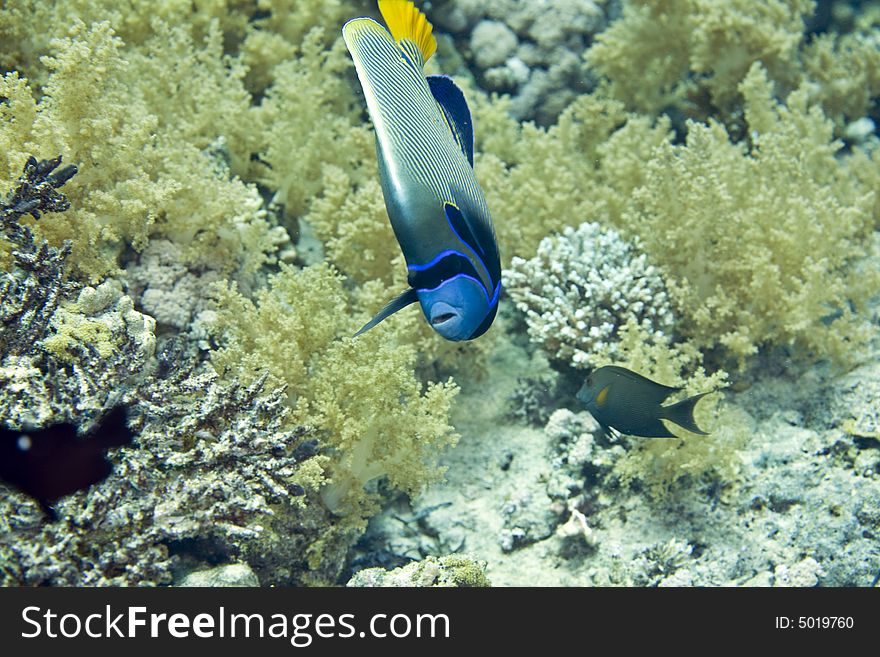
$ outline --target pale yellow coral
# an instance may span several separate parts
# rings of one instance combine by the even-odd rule
[[[870,30],[844,35],[829,34],[817,35],[804,49],[802,59],[811,99],[821,105],[826,115],[835,120],[839,129],[847,123],[867,115],[880,91],[880,35],[875,24]]]
[[[654,114],[671,105],[679,106],[699,102],[699,95],[704,88],[716,108],[727,110],[736,95],[736,87],[754,62],[761,61],[779,83],[792,83],[798,78],[793,74],[804,27],[803,20],[814,8],[813,0],[769,0],[762,2],[747,0],[626,0],[622,17],[597,37],[596,42],[586,53],[587,60],[599,73],[610,80],[613,95],[626,101],[630,107]]]
[[[690,63],[688,47],[692,27],[688,19],[689,3],[681,0],[651,0],[644,3],[624,2],[622,17],[597,36],[595,42],[585,55],[589,64],[601,75],[611,80],[613,96],[624,99],[631,107],[654,113],[666,106],[678,103],[685,97],[692,83],[685,79]]]
[[[40,97],[14,73],[4,76],[3,91],[11,101],[2,111],[9,120],[0,125],[0,179],[9,187],[29,154],[47,157],[61,153],[67,162],[78,164],[79,174],[64,188],[72,203],[68,213],[46,216],[33,226],[40,235],[56,245],[69,238],[74,244],[70,261],[82,276],[95,281],[116,270],[116,258],[126,244],[141,249],[152,236],[166,237],[183,245],[190,266],[212,268],[228,273],[239,270],[254,271],[270,258],[274,248],[257,189],[229,176],[229,170],[205,149],[219,137],[224,137],[233,165],[249,151],[240,128],[250,100],[242,88],[240,69],[223,64],[221,32],[210,26],[202,44],[197,45],[186,30],[154,22],[155,36],[138,49],[129,50],[106,21],[89,26],[74,21],[69,36],[52,41],[52,54],[42,59],[49,73]],[[179,105],[167,102],[172,95],[180,99]]]
[[[252,0],[164,0],[146,2],[139,0],[65,0],[61,2],[45,2],[41,0],[5,0],[0,6],[0,65],[3,70],[17,69],[32,79],[35,87],[41,87],[46,78],[46,73],[39,65],[39,60],[50,48],[51,40],[67,36],[69,27],[78,22],[88,25],[105,21],[112,25],[115,32],[128,44],[141,44],[154,35],[156,21],[174,25],[186,25],[196,39],[201,40],[208,32],[212,23],[217,23],[228,42],[234,43],[242,39],[253,7]]]
[[[643,238],[645,249],[673,280],[672,291],[687,316],[686,331],[706,347],[721,343],[742,360],[764,343],[798,344],[814,355],[842,356],[856,342],[866,339],[865,326],[854,316],[850,306],[864,303],[880,284],[877,267],[868,267],[857,274],[851,265],[866,254],[866,239],[873,225],[874,192],[856,185],[835,157],[840,145],[832,139],[832,126],[818,108],[808,106],[805,89],[790,94],[787,105],[776,104],[765,70],[756,64],[742,85],[752,147],[731,142],[722,124],[690,124],[686,145],[660,144],[647,164],[646,183],[634,192],[632,205],[622,218],[627,229]]]
[[[504,265],[514,256],[532,258],[542,237],[568,226],[607,218],[616,223],[633,190],[644,181],[644,162],[655,145],[669,138],[669,123],[664,119],[657,121],[627,113],[621,103],[600,93],[578,97],[561,115],[557,124],[545,130],[530,124],[521,125],[504,115],[504,103],[490,103],[478,97],[475,105],[474,122],[479,136],[479,125],[488,124],[507,136],[501,141],[487,138],[478,142],[486,149],[476,158],[476,171],[492,212]]]
[[[360,186],[356,186],[349,171],[334,165],[325,165],[323,173],[323,193],[312,201],[306,219],[323,241],[326,255],[337,267],[358,284],[377,279],[390,286],[393,281],[393,271],[406,267],[388,218],[377,172],[374,178],[367,179]]]
[[[123,294],[119,282],[110,279],[96,288],[86,287],[82,289],[77,300],[63,304],[53,314],[50,325],[50,333],[39,345],[61,362],[75,363],[80,354],[94,351],[100,357],[109,361],[118,357],[123,348],[131,341],[145,359],[151,357],[155,349],[155,319],[135,311],[131,298]]]
[[[257,0],[256,5],[257,14],[251,21],[251,26],[241,46],[244,62],[249,68],[248,85],[251,92],[262,93],[275,79],[275,67],[296,57],[297,44],[303,43],[307,32],[314,28],[319,28],[323,47],[328,47],[339,37],[341,26],[345,20],[361,13],[364,10],[349,0],[322,0],[318,2],[308,2],[301,0]]]
[[[440,450],[457,438],[446,417],[457,388],[452,382],[429,384],[426,390],[413,374],[417,353],[412,346],[395,342],[390,335],[374,329],[354,339],[350,337],[360,322],[351,313],[340,275],[324,263],[301,270],[285,266],[251,302],[229,286],[217,290],[217,332],[224,346],[213,353],[212,361],[218,372],[247,381],[268,370],[271,384],[286,384],[294,423],[314,427],[330,450],[329,483],[323,495],[332,510],[352,512],[355,518],[368,510],[370,500],[362,486],[385,474],[392,485],[412,493],[442,474],[435,463]]]
[[[322,192],[324,182],[322,172],[326,165],[335,164],[351,176],[354,186],[374,177],[375,167],[363,165],[374,161],[372,135],[361,119],[361,110],[345,73],[352,65],[340,38],[329,50],[325,45],[324,31],[316,28],[308,33],[299,48],[297,57],[278,65],[274,71],[275,81],[262,103],[255,111],[255,117],[263,127],[260,158],[266,165],[255,164],[254,174],[266,185],[275,191],[275,201],[284,207],[286,216],[293,221],[306,211],[311,200]]]

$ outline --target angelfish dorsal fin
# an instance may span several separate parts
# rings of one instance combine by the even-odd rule
[[[374,327],[388,317],[396,312],[409,305],[419,300],[415,289],[410,288],[391,300],[366,324],[354,334],[354,338]]]
[[[448,76],[440,75],[431,75],[426,78],[431,92],[443,113],[456,141],[463,151],[472,167],[474,162],[474,136],[472,119],[470,111],[462,91]]]
[[[436,51],[437,44],[432,32],[432,26],[423,13],[409,0],[379,0],[378,5],[383,18],[392,36],[410,56],[416,56],[421,60],[418,65],[423,66]],[[415,49],[407,48],[408,44],[413,44]]]

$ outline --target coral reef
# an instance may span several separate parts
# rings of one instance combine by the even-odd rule
[[[876,390],[876,364],[856,371],[851,379],[831,379],[814,367],[805,377],[769,377],[744,391],[731,394],[727,403],[739,416],[748,413],[749,439],[724,456],[725,427],[712,424],[712,435],[698,439],[713,444],[716,454],[706,453],[699,472],[689,468],[659,496],[650,495],[653,464],[643,460],[640,479],[621,487],[620,463],[637,458],[636,439],[610,443],[587,413],[561,409],[553,413],[543,432],[504,421],[505,403],[482,398],[453,416],[464,438],[446,457],[448,483],[431,486],[406,509],[398,507],[377,517],[371,526],[382,527],[389,545],[416,545],[425,555],[443,555],[457,549],[487,563],[487,576],[494,585],[759,586],[869,586],[877,571],[876,537],[880,491],[877,443],[847,435],[843,427],[849,415],[855,380],[871,382],[870,390]],[[505,504],[517,498],[524,501],[516,513],[521,517],[546,518],[545,525],[554,528],[541,539],[516,543],[508,550],[504,541],[510,530]],[[503,386],[515,386],[515,372],[508,369],[510,356],[490,360],[490,373]],[[462,398],[468,400],[479,391],[479,384],[463,384]],[[384,517],[418,518],[420,522],[385,522]],[[672,441],[640,440],[648,446]],[[373,550],[378,550],[381,534],[375,534]],[[689,458],[683,453],[679,462],[685,467]]]
[[[662,277],[635,245],[626,243],[617,232],[594,223],[584,223],[576,229],[568,227],[559,235],[546,238],[539,244],[537,256],[529,261],[514,256],[510,269],[505,272],[504,287],[526,317],[530,338],[544,348],[551,358],[576,368],[594,368],[597,358],[616,358],[619,327],[631,321],[636,322],[649,339],[669,332],[673,325],[673,317]]]
[[[84,544],[86,536],[71,529],[72,508],[61,508],[62,525],[39,529],[26,522],[13,581],[68,583],[163,583],[178,554],[192,548],[248,561],[264,583],[335,581],[347,550],[377,498],[362,489],[387,474],[392,484],[412,492],[443,473],[433,465],[437,448],[456,438],[445,417],[456,389],[452,383],[427,385],[413,374],[417,352],[407,344],[373,338],[341,344],[368,310],[359,307],[379,296],[376,278],[393,283],[388,258],[367,278],[347,270],[365,289],[352,291],[352,309],[339,318],[334,303],[345,299],[341,282],[324,266],[297,278],[291,268],[281,274],[303,314],[290,316],[280,283],[266,287],[262,267],[297,258],[289,239],[315,199],[333,203],[333,182],[321,172],[348,171],[344,199],[352,185],[376,184],[372,137],[362,122],[358,100],[343,74],[351,66],[338,39],[338,21],[356,11],[350,3],[330,2],[320,9],[282,0],[260,8],[232,2],[206,9],[171,3],[157,11],[136,1],[123,10],[104,2],[62,10],[22,0],[2,7],[3,62],[11,62],[0,86],[0,140],[5,160],[0,165],[0,185],[11,188],[27,152],[57,147],[80,168],[65,218],[18,219],[35,208],[10,192],[13,224],[32,244],[49,241],[33,261],[43,279],[5,277],[4,316],[16,330],[3,331],[3,420],[11,426],[67,420],[82,424],[116,398],[135,406],[137,416],[158,412],[152,398],[182,412],[159,440],[151,432],[158,418],[146,419],[138,450],[113,454],[117,472],[143,472],[150,465],[175,463],[177,479],[142,479],[136,484],[149,491],[138,504],[117,476],[81,497],[102,519],[112,504],[134,508],[139,536],[115,557],[103,552],[120,541],[121,523],[108,523],[77,566],[73,555],[33,556],[37,549],[72,531],[69,544]],[[290,452],[309,421],[324,453],[297,469],[311,485],[283,483],[248,464],[265,456],[260,428],[277,432],[282,415],[285,432],[276,436],[283,452]],[[242,408],[207,408],[201,419],[185,419],[182,408],[200,385],[211,399],[216,388],[232,395]],[[202,358],[220,341],[212,359],[228,380],[222,385],[209,378],[162,380],[169,372],[194,371],[184,357]],[[255,391],[267,375],[272,383],[272,412],[258,421],[257,399],[236,393],[242,384]],[[229,319],[246,305],[276,317],[268,324],[251,327],[257,343],[242,340],[248,316]],[[227,279],[238,284],[217,297],[226,307],[212,310],[206,289]],[[374,216],[378,244],[391,234],[384,210]],[[281,346],[292,359],[279,374],[270,345]],[[238,468],[206,449],[213,439],[221,452],[239,455]],[[282,343],[323,315],[324,328]],[[274,549],[282,529],[303,538]],[[359,364],[348,379],[336,364],[352,360]],[[324,502],[348,516],[337,527]],[[157,332],[160,346],[179,345],[153,360]],[[289,474],[295,461],[265,464]],[[290,511],[304,506],[296,492],[308,492],[308,513]],[[317,90],[333,79],[322,95],[302,95],[302,88]],[[9,513],[29,517],[15,498]],[[316,222],[325,238],[339,227]],[[4,265],[24,250],[0,253]],[[388,431],[398,442],[378,441]],[[248,431],[236,418],[251,417]],[[57,187],[70,176],[56,172]]]
[[[295,421],[315,428],[325,445],[332,450],[328,483],[321,496],[332,510],[349,513],[354,521],[368,510],[371,498],[365,494],[364,485],[386,474],[393,486],[412,492],[443,474],[435,466],[437,450],[456,441],[455,431],[447,422],[448,409],[458,389],[453,382],[424,385],[412,375],[417,353],[410,345],[393,343],[380,332],[368,332],[354,341],[350,338],[360,320],[345,310],[349,305],[340,275],[324,263],[300,270],[286,267],[270,279],[268,287],[258,292],[254,303],[229,287],[217,290],[217,330],[222,346],[211,355],[214,367],[225,376],[243,377],[247,381],[267,371],[273,384],[284,384]]]
[[[218,384],[215,373],[187,375],[179,371],[174,378],[156,380],[142,391],[133,428],[139,433],[134,446],[115,452],[113,474],[91,490],[65,498],[56,505],[59,522],[45,523],[34,502],[14,492],[3,492],[2,540],[3,585],[125,585],[170,583],[174,566],[182,556],[199,560],[241,560],[249,564],[265,583],[293,583],[303,577],[303,556],[309,543],[317,539],[327,524],[317,503],[305,504],[304,498],[315,493],[318,470],[298,461],[296,449],[306,435],[304,429],[289,430],[282,388],[262,393],[265,377],[248,387]]]
[[[511,94],[511,114],[518,120],[533,120],[542,125],[552,124],[565,107],[579,94],[589,90],[592,80],[582,61],[582,53],[606,24],[605,2],[589,0],[550,0],[539,3],[526,3],[509,0],[482,2],[471,0],[435,2],[437,26],[448,30],[462,42],[461,46],[473,68],[477,80],[486,90]]]
[[[70,421],[84,431],[112,404],[128,405],[136,442],[107,454],[115,468],[109,479],[56,503],[57,522],[46,522],[33,500],[4,487],[0,502],[0,581],[4,584],[170,584],[218,565],[240,569],[238,582],[264,585],[341,583],[707,585],[867,585],[877,573],[878,471],[876,336],[880,210],[878,8],[804,0],[549,0],[542,2],[439,0],[424,5],[441,44],[429,71],[455,74],[473,111],[477,174],[491,209],[507,276],[496,328],[471,346],[439,341],[416,313],[403,312],[354,341],[350,335],[407,281],[377,182],[374,138],[339,31],[344,19],[377,10],[368,0],[60,1],[8,0],[0,11],[0,422],[12,428]],[[581,366],[624,365],[689,394],[714,390],[696,410],[711,436],[610,441],[572,397]],[[864,366],[842,378],[825,363]]]
[[[345,586],[352,587],[486,587],[491,585],[485,574],[486,564],[474,561],[464,556],[452,555],[438,558],[431,556],[420,562],[414,562],[405,566],[389,571],[378,568],[370,568],[359,571]]]

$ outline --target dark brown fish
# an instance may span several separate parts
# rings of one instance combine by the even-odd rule
[[[127,426],[127,413],[124,407],[120,406],[110,411],[104,419],[83,437],[78,435],[74,424],[58,424],[31,431],[15,431],[0,427],[0,478],[34,498],[51,518],[56,518],[50,505],[61,498],[100,482],[110,474],[112,466],[105,456],[106,449],[131,444],[133,435]]]
[[[660,384],[626,368],[615,366],[606,366],[597,369],[590,374],[577,394],[577,398],[584,403],[589,411],[608,434],[610,427],[624,434],[645,437],[675,437],[660,420],[666,420],[679,425],[691,432],[703,435],[709,435],[697,426],[693,416],[694,405],[707,393],[702,393],[668,406],[661,406],[666,397],[682,389]]]

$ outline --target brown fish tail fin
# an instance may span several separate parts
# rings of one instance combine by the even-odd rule
[[[674,423],[679,425],[690,432],[702,435],[710,435],[698,427],[694,418],[693,414],[696,403],[706,395],[711,393],[707,392],[698,394],[676,403],[662,408],[663,413],[661,417]]]

